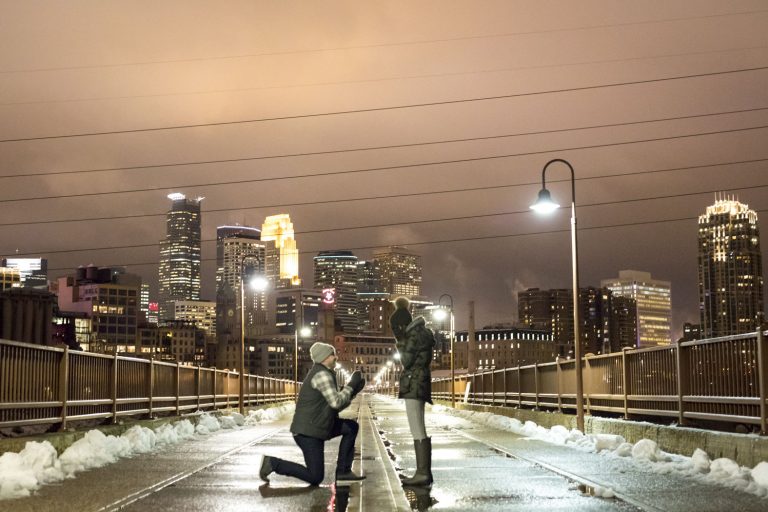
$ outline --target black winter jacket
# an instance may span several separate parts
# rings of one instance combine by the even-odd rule
[[[410,323],[406,329],[404,338],[397,341],[396,345],[401,357],[401,362],[403,369],[399,382],[400,383],[399,398],[422,400],[431,404],[431,375],[430,366],[432,359],[433,349],[436,343],[432,331],[427,328],[423,317],[418,317]]]

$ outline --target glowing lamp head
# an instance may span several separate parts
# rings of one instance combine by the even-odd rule
[[[548,214],[554,211],[560,207],[560,205],[553,201],[551,197],[550,193],[545,187],[539,191],[537,202],[530,206],[530,208],[538,213]]]
[[[299,331],[299,336],[303,338],[305,338],[311,336],[312,332],[311,328],[307,327],[302,327]]]
[[[265,291],[268,287],[268,280],[262,276],[257,276],[250,280],[249,284],[250,288],[256,291],[260,292]]]
[[[438,308],[433,311],[432,315],[434,319],[438,321],[442,321],[446,319],[448,317],[448,313],[445,309],[441,308]]]

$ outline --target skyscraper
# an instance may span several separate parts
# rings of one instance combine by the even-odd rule
[[[198,300],[200,296],[201,234],[201,197],[189,198],[180,193],[172,193],[167,196],[172,202],[171,210],[167,212],[167,233],[165,239],[160,242],[159,289],[159,317],[161,322],[172,319],[174,313],[173,302],[179,300]]]
[[[374,251],[373,258],[379,282],[380,292],[411,297],[421,296],[422,273],[421,256],[414,252],[398,246],[392,246]]]
[[[47,259],[43,258],[24,258],[12,257],[2,259],[0,266],[18,270],[20,275],[20,284],[22,287],[29,288],[47,289],[48,285],[47,278]]]
[[[628,298],[614,297],[612,292],[606,288],[585,287],[579,290],[579,302],[581,333],[581,345],[584,353],[593,353],[598,354],[618,350],[624,346],[634,346],[635,338],[627,339],[628,333],[633,334],[636,320],[634,300]],[[561,356],[572,357],[574,350],[573,302],[572,289],[557,289],[543,290],[532,288],[518,293],[518,313],[520,323],[530,328],[543,330],[552,334],[552,340]]]
[[[350,333],[358,331],[357,306],[357,288],[358,284],[357,267],[357,257],[351,251],[323,251],[314,257],[314,287],[324,291],[326,305],[334,308],[336,318],[345,332]]]
[[[277,275],[269,276],[266,271],[267,252],[274,249],[274,242],[265,242],[260,239],[260,232],[258,228],[243,226],[219,226],[217,230],[216,321],[216,331],[219,344],[217,355],[217,366],[232,368],[236,366],[239,353],[241,322],[241,306],[245,305],[246,336],[260,334],[266,331],[271,318],[268,301],[271,290],[259,291],[252,290],[248,285],[243,287],[245,293],[244,300],[241,300],[241,280],[260,275],[266,277],[273,287]]]
[[[637,348],[642,348],[669,344],[671,340],[671,282],[652,279],[651,274],[647,272],[631,270],[621,270],[618,278],[606,279],[601,281],[602,286],[611,290],[615,296],[631,298],[635,300],[637,311]]]
[[[279,276],[275,284],[275,288],[285,288],[293,286],[299,286],[301,282],[299,276],[299,255],[296,242],[294,238],[294,228],[288,214],[280,214],[266,217],[261,230],[261,241],[273,241],[275,249],[267,254],[266,268],[268,273],[276,272]]]
[[[763,296],[763,277],[757,213],[748,206],[734,199],[716,197],[715,203],[707,208],[705,213],[699,217],[698,244],[698,275],[702,333],[705,338],[737,334],[754,331],[764,321]]]

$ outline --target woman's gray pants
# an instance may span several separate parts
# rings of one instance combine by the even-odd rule
[[[427,437],[425,426],[425,402],[417,399],[404,399],[407,417],[410,430],[414,441],[418,441],[426,439]]]

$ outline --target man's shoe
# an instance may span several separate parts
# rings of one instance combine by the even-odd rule
[[[360,481],[365,479],[367,477],[364,475],[358,475],[350,471],[348,472],[340,473],[336,473],[336,481]]]
[[[271,459],[267,456],[263,456],[263,457],[259,472],[259,476],[264,482],[269,482],[268,476],[273,472],[273,468],[271,464]]]

